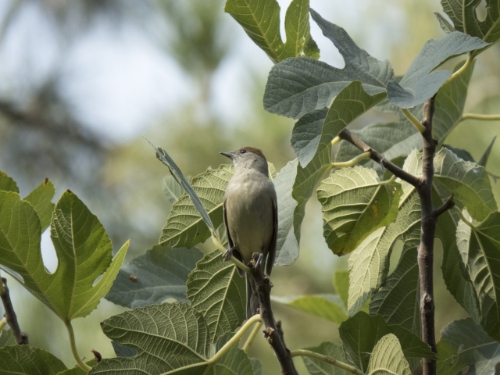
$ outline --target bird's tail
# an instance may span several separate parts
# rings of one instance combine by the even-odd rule
[[[247,298],[246,301],[246,318],[248,319],[254,315],[258,313],[260,306],[258,295],[256,289],[256,284],[253,278],[247,274],[245,275],[246,283]]]

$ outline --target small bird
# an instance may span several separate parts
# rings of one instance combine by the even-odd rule
[[[229,247],[224,256],[227,261],[232,255],[245,264],[249,263],[254,252],[261,252],[267,275],[271,274],[275,256],[278,226],[277,215],[277,197],[274,185],[269,178],[268,165],[266,159],[261,150],[253,147],[244,147],[231,152],[221,152],[221,154],[231,159],[235,169],[233,177],[229,181],[225,192],[223,208],[224,218]],[[246,313],[247,319],[256,314],[260,306],[255,281],[249,275],[245,275],[246,279],[247,298],[246,303]],[[241,276],[246,273],[238,267],[238,271]]]

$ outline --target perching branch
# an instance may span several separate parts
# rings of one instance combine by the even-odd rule
[[[432,200],[432,189],[434,170],[433,164],[437,143],[432,136],[432,125],[435,105],[435,95],[425,103],[424,107],[422,125],[426,128],[422,134],[423,140],[422,171],[422,183],[416,187],[420,198],[421,208],[421,233],[417,259],[419,270],[419,281],[422,340],[429,345],[433,352],[437,353],[435,337],[433,282],[433,247],[438,215],[449,208],[453,202],[452,198],[443,206],[434,211]],[[423,359],[423,375],[436,375],[436,359]]]
[[[384,167],[394,174],[397,177],[407,182],[413,186],[418,186],[421,182],[421,180],[415,176],[405,171],[404,170],[385,158],[381,153],[369,146],[361,140],[355,136],[347,129],[343,129],[339,135],[340,138],[350,143],[356,147],[364,153],[366,152],[370,152],[370,158]]]
[[[294,366],[290,350],[286,347],[280,322],[276,322],[272,313],[270,294],[272,285],[269,278],[264,275],[262,264],[262,258],[259,253],[254,253],[252,258],[249,277],[253,277],[255,281],[260,304],[260,316],[265,326],[264,335],[270,345],[273,349],[281,367],[281,375],[296,375],[298,374]]]
[[[28,344],[28,334],[21,331],[10,297],[10,293],[7,285],[7,281],[5,278],[1,278],[2,288],[0,295],[4,307],[5,313],[5,317],[6,321],[10,328],[14,336],[16,341],[18,345]]]

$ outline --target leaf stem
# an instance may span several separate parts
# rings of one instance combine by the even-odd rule
[[[450,82],[462,74],[470,65],[473,62],[474,58],[470,53],[465,61],[465,62],[459,69],[455,71],[445,83],[446,84]]]
[[[455,211],[463,222],[467,225],[472,228],[475,228],[474,224],[469,220],[468,220],[462,212],[461,209],[455,206]]]
[[[331,142],[331,146],[333,146],[340,142],[342,139],[338,136],[336,136]]]
[[[254,328],[244,344],[242,348],[243,351],[247,353],[248,349],[252,343],[256,336],[259,332],[262,326],[262,321],[259,321],[254,327]]]
[[[364,373],[355,367],[345,363],[337,360],[329,356],[324,355],[311,351],[303,349],[300,349],[291,351],[291,357],[300,356],[309,357],[323,361],[340,368],[346,371],[356,375],[364,375]]]
[[[80,367],[86,373],[88,373],[92,368],[83,362],[79,355],[77,351],[75,337],[73,328],[70,320],[65,320],[64,322],[67,329],[70,341],[70,345],[73,356],[79,368]]]
[[[331,163],[329,167],[329,169],[339,168],[350,167],[359,163],[360,161],[371,158],[371,153],[369,152],[365,152],[348,161],[344,162]]]
[[[422,133],[425,131],[425,128],[417,118],[407,109],[403,108],[404,109],[401,109],[406,118],[410,121],[419,132]]]
[[[4,316],[4,318],[0,320],[0,331],[6,326],[7,322],[6,318]]]
[[[486,115],[471,113],[465,113],[467,114],[463,114],[460,120],[460,122],[462,121],[469,120],[490,121],[500,121],[500,116],[499,114],[493,115]]]
[[[261,322],[261,318],[259,314],[256,314],[246,321],[244,324],[226,344],[221,348],[217,352],[214,356],[207,361],[208,364],[212,365],[218,362],[225,353],[233,346],[238,343],[239,340],[243,335],[254,323]]]

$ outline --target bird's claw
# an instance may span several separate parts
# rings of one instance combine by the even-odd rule
[[[233,252],[235,249],[235,247],[230,247],[232,248],[227,249],[222,256],[224,261],[228,261],[232,258],[233,254]]]

